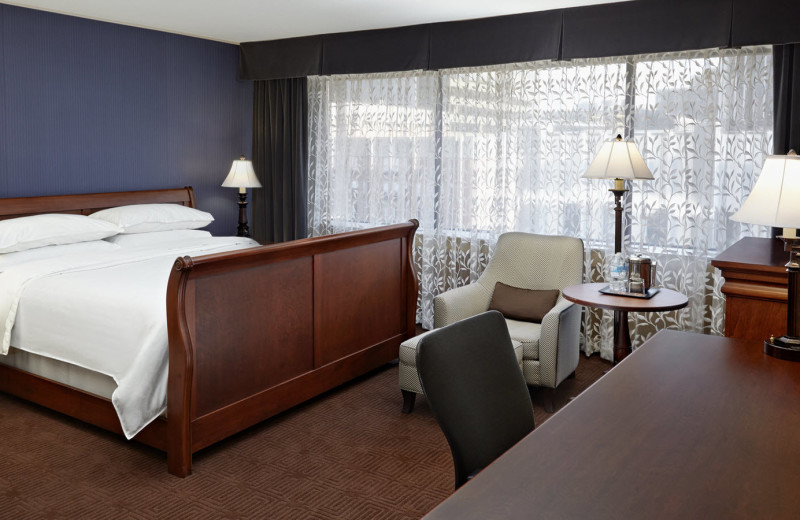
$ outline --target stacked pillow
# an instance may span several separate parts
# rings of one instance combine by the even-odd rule
[[[34,261],[50,259],[60,257],[69,254],[77,254],[94,253],[116,249],[118,249],[118,246],[104,240],[97,240],[61,245],[54,245],[14,252],[0,254],[0,273],[12,267]]]
[[[192,230],[206,226],[214,220],[209,213],[176,204],[144,204],[116,207],[100,211],[88,216],[72,214],[44,214],[0,220],[0,272],[11,266],[31,261],[57,257],[68,253],[100,250],[117,247],[112,243],[102,240],[122,234],[152,233],[159,236],[163,231]],[[191,231],[196,234],[211,235],[205,232]],[[165,242],[167,237],[161,237],[158,241]]]
[[[145,233],[125,234],[121,234],[104,239],[106,242],[115,244],[126,247],[149,246],[160,246],[173,244],[178,240],[207,238],[213,236],[208,231],[200,230],[175,230]]]
[[[99,211],[90,215],[90,218],[111,223],[121,228],[123,234],[129,234],[177,230],[197,229],[205,226],[214,221],[213,216],[209,213],[185,206],[174,204],[140,204],[112,208]]]
[[[28,250],[47,246],[67,244],[98,240],[121,233],[122,229],[117,225],[109,222],[93,219],[81,215],[65,214],[43,214],[4,220],[0,221],[0,253],[8,253]]]

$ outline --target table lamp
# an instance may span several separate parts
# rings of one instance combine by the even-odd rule
[[[258,188],[262,186],[256,176],[251,161],[245,160],[245,156],[241,156],[239,160],[234,160],[230,171],[222,184],[222,187],[239,188],[239,218],[237,230],[237,236],[250,237],[247,219],[247,199],[246,188]]]
[[[614,179],[614,187],[608,190],[614,194],[615,200],[615,253],[621,252],[622,234],[622,212],[621,197],[627,190],[624,186],[624,179],[632,179],[650,180],[654,178],[633,141],[622,139],[621,135],[617,135],[615,139],[605,142],[585,173],[583,178],[607,178]]]
[[[800,276],[800,239],[796,234],[796,228],[800,227],[800,158],[792,149],[786,156],[769,156],[765,161],[760,174],[750,194],[736,213],[730,217],[734,221],[784,228],[781,238],[784,242],[784,250],[790,252],[789,261],[786,265],[788,275],[787,334],[778,338],[772,336],[764,342],[764,353],[774,357],[794,361],[800,361]]]

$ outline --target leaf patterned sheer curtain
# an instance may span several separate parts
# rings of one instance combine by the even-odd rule
[[[500,233],[513,231],[576,236],[585,240],[586,281],[602,281],[604,257],[613,251],[613,199],[605,182],[581,178],[602,142],[619,133],[634,138],[656,180],[629,184],[626,199],[624,251],[646,253],[659,263],[660,284],[690,296],[687,309],[667,313],[631,314],[631,331],[635,346],[663,327],[721,334],[723,309],[720,278],[709,265],[709,259],[744,236],[767,236],[767,229],[733,223],[729,217],[749,193],[767,153],[772,149],[772,68],[770,47],[752,47],[560,62],[545,61],[488,68],[309,78],[309,234],[315,236],[414,219],[421,221],[415,246],[415,262],[420,282],[418,320],[426,329],[432,327],[434,295],[473,282],[483,271]],[[585,313],[583,350],[611,358],[611,314],[594,311]]]

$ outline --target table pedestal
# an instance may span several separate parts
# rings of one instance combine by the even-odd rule
[[[632,346],[630,336],[628,316],[628,312],[623,310],[614,310],[614,335],[613,362],[615,364],[621,361],[632,352]]]

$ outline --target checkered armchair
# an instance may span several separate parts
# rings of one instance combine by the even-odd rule
[[[523,289],[562,289],[566,286],[583,283],[584,243],[578,238],[511,232],[500,235],[493,255],[485,270],[475,283],[442,293],[434,298],[434,328],[439,328],[487,311],[497,281]],[[528,387],[541,387],[548,390],[545,394],[545,408],[552,412],[555,389],[566,378],[572,376],[578,364],[581,315],[581,307],[569,302],[560,293],[555,306],[546,314],[540,324],[506,319],[511,339],[522,343],[522,371]],[[410,397],[407,392],[419,393],[416,377],[416,367],[403,363],[404,358],[410,361],[410,356],[404,356],[401,345],[400,362],[400,385],[406,400]]]

